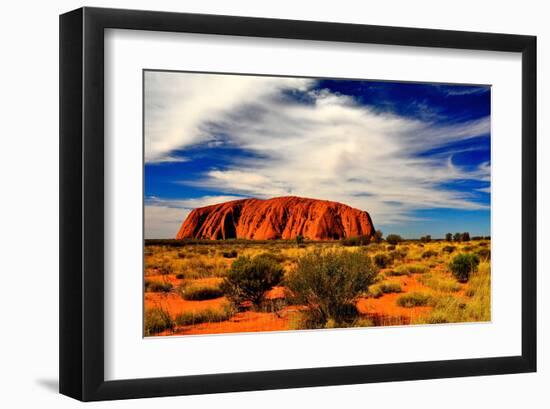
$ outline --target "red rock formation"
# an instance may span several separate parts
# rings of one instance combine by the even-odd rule
[[[197,238],[202,239],[229,239],[233,238],[262,240],[279,239],[292,239],[299,235],[312,240],[334,240],[365,235],[370,236],[374,231],[372,220],[366,211],[355,209],[340,203],[328,201],[296,197],[291,196],[262,200],[253,198],[231,201],[195,209],[191,212],[183,223],[175,239]]]

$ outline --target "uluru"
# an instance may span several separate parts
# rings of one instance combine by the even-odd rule
[[[189,214],[178,231],[176,239],[208,239],[212,240],[229,239],[267,240],[282,239],[293,239],[300,236],[310,240],[337,240],[350,237],[371,236],[374,232],[374,227],[370,215],[365,211],[353,208],[347,205],[337,202],[292,196],[267,199],[250,198],[231,201],[194,209]]]

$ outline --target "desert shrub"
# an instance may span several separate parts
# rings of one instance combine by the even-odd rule
[[[145,280],[145,291],[148,292],[162,292],[166,293],[171,291],[173,287],[171,283],[167,282],[162,282],[154,280]]]
[[[219,286],[205,285],[195,285],[192,284],[188,285],[183,285],[178,288],[178,292],[183,299],[190,301],[197,301],[213,299],[218,298],[223,296],[223,293]]]
[[[432,250],[427,250],[422,253],[421,257],[425,259],[433,257],[437,255],[437,252]]]
[[[386,271],[385,275],[386,274],[388,276],[400,276],[409,275],[411,274],[407,271],[403,269],[398,268],[398,269]]]
[[[174,327],[174,322],[168,313],[168,312],[161,308],[155,307],[156,308],[146,309],[144,317],[144,330],[145,336],[150,336],[162,332],[166,330],[172,330]]]
[[[471,274],[468,284],[466,286],[465,295],[469,298],[465,301],[462,297],[458,297],[451,295],[434,296],[430,302],[433,309],[429,315],[414,319],[414,323],[469,322],[474,322],[489,321],[491,318],[491,296],[490,273],[490,262],[481,262],[476,272]]]
[[[452,233],[446,233],[445,238],[446,241],[451,242],[453,238],[453,237]]]
[[[234,308],[229,304],[224,304],[222,309],[209,308],[196,311],[182,312],[175,317],[175,324],[179,326],[195,325],[203,323],[220,322],[230,319],[236,312]]]
[[[365,246],[369,244],[370,242],[370,236],[366,235],[362,235],[362,236],[351,237],[347,238],[341,240],[341,244],[344,246]]]
[[[232,263],[230,270],[222,282],[221,289],[232,302],[238,306],[243,302],[248,301],[257,306],[261,304],[266,292],[279,283],[283,277],[283,269],[270,253],[258,255],[252,258],[247,256],[241,256]]]
[[[416,323],[435,324],[442,324],[447,323],[449,322],[447,316],[442,312],[437,311],[422,319],[422,321]]]
[[[388,245],[386,248],[387,251],[391,251],[395,250],[396,246],[394,245]]]
[[[187,257],[187,254],[185,252],[181,252],[181,251],[177,253],[177,257],[181,259],[183,259]]]
[[[421,236],[419,240],[424,243],[428,243],[431,242],[432,238],[431,240],[431,235],[427,235],[425,236]]]
[[[374,252],[383,250],[384,248],[384,246],[380,244],[376,243],[372,243],[367,246],[367,250],[370,252]]]
[[[203,278],[215,276],[222,276],[225,274],[226,266],[225,261],[219,258],[205,259],[204,257],[194,256],[184,260],[180,268],[182,273],[184,273],[186,278]]]
[[[234,249],[231,250],[222,252],[222,256],[225,258],[235,258],[238,256],[238,252]]]
[[[449,268],[453,274],[456,279],[460,282],[467,282],[471,274],[476,271],[480,262],[479,256],[475,254],[457,254],[449,264]]]
[[[380,287],[376,285],[372,285],[374,286],[371,286],[366,294],[366,296],[368,296],[374,298],[380,298],[384,294]]]
[[[466,252],[472,252],[470,251],[474,250],[475,247],[470,245],[466,245],[468,246],[464,246],[462,250]]]
[[[147,267],[152,269],[156,269],[158,274],[165,275],[170,274],[172,271],[172,267],[169,261],[165,260],[162,260],[157,262],[147,263]]]
[[[417,246],[421,248],[424,248],[424,244],[420,243],[416,243]]]
[[[400,284],[395,282],[380,282],[382,283],[370,286],[367,295],[374,298],[379,298],[385,294],[394,293],[401,293],[402,289]]]
[[[453,236],[453,241],[458,242],[460,242],[462,238],[462,234],[458,232],[456,232]]]
[[[303,244],[304,240],[304,237],[301,235],[297,235],[295,239],[297,245]]]
[[[420,306],[427,306],[431,299],[430,295],[424,293],[416,292],[406,294],[402,295],[397,298],[396,302],[398,306],[409,308]]]
[[[386,283],[380,283],[379,287],[383,293],[398,293],[402,292],[402,289],[400,284],[395,282],[388,282]]]
[[[401,265],[397,267],[394,271],[388,272],[386,273],[387,275],[396,276],[416,274],[423,274],[427,272],[428,268],[425,266],[421,264],[404,264],[406,265]]]
[[[200,247],[195,250],[196,253],[201,255],[205,255],[209,254],[209,249],[205,247]]]
[[[388,253],[389,257],[393,260],[403,260],[407,255],[407,251],[403,249],[399,248],[401,249],[391,251]]]
[[[382,240],[383,236],[383,232],[381,230],[377,230],[373,233],[372,240],[375,243],[380,243]]]
[[[454,246],[444,246],[441,251],[443,252],[441,253],[449,253],[449,254],[453,253],[456,249],[456,247]]]
[[[285,254],[281,253],[281,251],[277,249],[276,251],[273,251],[261,253],[256,257],[262,257],[269,261],[269,262],[278,263],[284,263],[288,258]]]
[[[491,256],[491,250],[487,248],[481,248],[475,252],[482,260],[490,260]]]
[[[465,242],[470,241],[470,236],[469,232],[465,232],[461,234],[461,241]]]
[[[391,234],[386,237],[386,241],[390,244],[396,245],[397,244],[403,241],[402,237],[399,235],[395,234]]]
[[[356,319],[358,314],[355,303],[360,295],[367,292],[377,273],[369,256],[362,252],[330,251],[315,250],[299,258],[295,269],[290,272],[285,281],[290,296],[297,304],[306,305],[308,309],[302,323],[304,328],[314,328],[325,327],[328,321],[332,320],[338,325],[343,326]]]
[[[455,280],[451,278],[441,277],[435,275],[429,274],[425,274],[418,278],[420,283],[437,291],[446,292],[455,292],[460,290],[461,286]]]
[[[185,277],[186,276],[182,273],[177,273],[175,277],[177,278],[175,279],[184,279]]]
[[[390,256],[386,254],[383,253],[379,253],[375,255],[373,259],[376,266],[380,268],[385,268],[392,263],[392,260]]]

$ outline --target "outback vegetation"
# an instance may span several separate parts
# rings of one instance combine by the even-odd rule
[[[290,240],[147,240],[145,247],[144,301],[144,336],[197,334],[392,325],[433,324],[490,320],[490,257],[490,237],[472,237],[467,233],[449,233],[442,239],[425,236],[420,240],[407,240],[396,234],[385,237],[378,231],[370,237],[357,237],[327,241],[311,241],[301,236]]]

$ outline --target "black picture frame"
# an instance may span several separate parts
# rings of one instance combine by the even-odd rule
[[[393,27],[211,15],[91,8],[81,8],[60,16],[60,393],[85,401],[289,388],[531,372],[536,370],[536,37],[532,36]],[[522,284],[522,350],[521,355],[484,358],[317,368],[106,381],[104,377],[104,84],[104,30],[109,28],[309,40],[513,52],[522,54]]]

